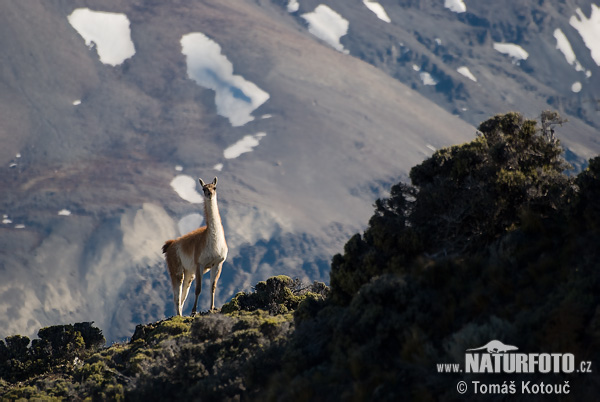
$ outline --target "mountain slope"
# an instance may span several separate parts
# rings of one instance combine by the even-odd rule
[[[553,1],[507,1],[493,5],[466,1],[377,1],[391,22],[384,21],[364,5],[375,2],[315,1],[299,1],[298,19],[324,2],[348,21],[348,33],[339,39],[350,54],[368,62],[419,92],[450,112],[475,125],[496,113],[517,110],[532,118],[539,116],[540,111],[549,108],[557,110],[571,121],[563,136],[564,144],[585,160],[597,152],[600,121],[597,105],[597,94],[600,87],[600,50],[594,38],[600,30],[600,8],[597,2],[586,0],[565,3]]]

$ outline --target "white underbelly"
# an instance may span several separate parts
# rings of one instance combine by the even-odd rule
[[[218,264],[222,262],[226,259],[228,251],[226,246],[224,247],[221,246],[217,247],[213,247],[205,249],[201,254],[198,260],[198,264],[202,267],[211,267]]]

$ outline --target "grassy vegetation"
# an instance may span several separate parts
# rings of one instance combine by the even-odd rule
[[[76,400],[150,400],[179,398],[206,399],[252,398],[268,385],[268,376],[263,375],[272,371],[279,363],[287,340],[294,327],[294,311],[303,300],[322,300],[328,289],[324,284],[318,283],[307,286],[286,276],[278,276],[257,284],[255,292],[239,294],[223,308],[224,312],[190,317],[174,317],[145,325],[138,325],[130,341],[104,348],[100,330],[89,323],[44,328],[38,332],[41,339],[30,344],[29,339],[19,336],[6,338],[5,342],[0,342],[2,378],[0,390],[3,399]],[[40,348],[48,352],[40,358]]]

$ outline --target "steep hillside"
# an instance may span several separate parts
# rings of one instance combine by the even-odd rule
[[[451,1],[363,1],[348,2],[334,1],[300,1],[297,16],[313,11],[321,3],[327,4],[349,22],[347,33],[339,41],[352,55],[368,62],[427,97],[450,112],[475,125],[494,113],[518,110],[533,118],[546,108],[556,109],[571,120],[571,126],[565,134],[564,144],[581,157],[586,158],[592,156],[587,149],[598,149],[597,131],[600,126],[597,94],[600,87],[600,49],[595,39],[600,31],[600,9],[597,2],[587,0],[563,3],[555,1],[507,1],[493,5],[459,0]],[[366,7],[375,3],[380,5],[389,21]]]

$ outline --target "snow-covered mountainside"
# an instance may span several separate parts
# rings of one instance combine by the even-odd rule
[[[558,110],[572,121],[563,140],[564,145],[584,159],[590,156],[588,150],[598,148],[597,132],[600,127],[598,94],[600,81],[600,2],[587,0],[567,2],[551,1],[505,1],[492,4],[465,0],[385,1],[306,1],[299,1],[298,10],[291,14],[301,20],[306,13],[314,12],[325,5],[344,19],[347,33],[337,40],[352,55],[373,65],[422,94],[451,113],[474,125],[499,111],[518,110],[533,117],[545,109]],[[578,165],[583,160],[572,160]]]
[[[597,33],[600,28],[600,9],[591,2],[503,2],[501,6],[472,4],[468,1],[401,1],[219,0],[191,2],[86,1],[61,3],[40,1],[0,3],[0,46],[3,56],[0,72],[0,301],[0,337],[16,333],[32,336],[39,327],[58,323],[94,320],[111,341],[130,335],[135,325],[174,314],[171,291],[160,250],[163,243],[202,224],[202,200],[196,179],[219,177],[219,203],[230,251],[217,291],[218,304],[274,273],[327,282],[330,257],[340,251],[350,235],[362,229],[371,213],[373,201],[406,175],[409,169],[438,148],[472,139],[478,123],[493,114],[519,109],[531,118],[548,108],[558,109],[570,121],[560,132],[572,160],[579,163],[600,151],[597,129],[600,123],[594,98],[600,78]],[[208,294],[201,295],[201,307],[207,309]]]

